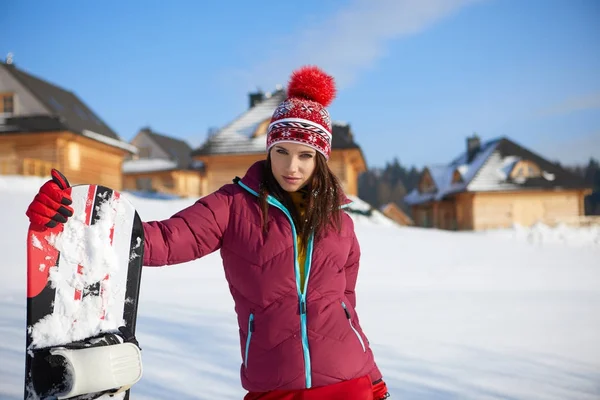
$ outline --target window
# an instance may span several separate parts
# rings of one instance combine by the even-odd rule
[[[418,186],[420,194],[421,193],[432,193],[436,191],[436,188],[430,173],[429,170],[426,169],[423,173],[420,181]]]
[[[89,120],[88,119],[88,116],[82,108],[77,105],[75,105],[74,108],[75,111],[80,118],[81,119],[85,121]]]
[[[452,183],[463,183],[463,181],[461,173],[460,173],[458,170],[458,169],[453,172]]]
[[[11,92],[6,94],[0,94],[0,113],[10,113],[10,114],[14,113],[14,96]]]
[[[141,158],[150,158],[151,152],[151,148],[149,147],[139,147],[138,150],[138,157]]]
[[[531,161],[525,160],[521,160],[515,164],[511,173],[511,177],[516,180],[524,180],[528,178],[533,178],[541,176],[541,170],[536,164]]]
[[[252,137],[254,138],[262,136],[266,134],[267,132],[268,127],[270,123],[270,118],[268,118],[259,123],[255,131],[253,132]]]
[[[147,191],[151,191],[153,187],[152,184],[152,179],[150,178],[137,178],[136,181],[136,189],[138,190]]]
[[[57,111],[60,111],[64,109],[64,107],[55,97],[51,96],[50,95],[49,102],[53,108]]]
[[[172,189],[175,187],[175,183],[174,179],[170,176],[166,176],[161,179],[163,187],[168,189]]]
[[[432,207],[428,207],[424,212],[424,223],[423,227],[430,228],[434,227],[433,209]]]
[[[81,161],[80,148],[78,143],[73,142],[69,142],[68,145],[68,152],[67,150],[69,167],[74,170],[79,171],[81,166]]]

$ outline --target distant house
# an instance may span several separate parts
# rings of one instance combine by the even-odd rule
[[[272,115],[278,104],[287,98],[284,89],[279,89],[270,95],[260,92],[250,94],[249,109],[207,139],[205,143],[192,153],[193,158],[203,163],[205,168],[206,190],[203,194],[209,193],[230,182],[237,176],[243,176],[249,166],[259,160],[266,158],[266,133]],[[358,195],[358,175],[366,170],[366,163],[361,149],[354,140],[349,124],[333,122],[333,132],[332,153],[329,160],[328,165],[341,182],[345,192],[351,195]]]
[[[402,209],[395,204],[396,203],[391,202],[382,206],[380,210],[384,215],[394,221],[400,225],[405,226],[411,226],[415,224],[411,217],[406,214]]]
[[[19,69],[14,64],[0,62],[0,174],[49,176],[51,168],[57,168],[66,175],[72,184],[83,183],[97,183],[120,190],[122,186],[121,168],[124,157],[135,152],[136,148],[121,140],[118,135],[72,92],[45,81]]]
[[[154,132],[149,128],[142,128],[130,142],[138,149],[138,153],[123,163],[124,188],[131,191],[154,192],[164,193],[182,197],[200,197],[204,192],[203,187],[204,181],[202,177],[202,165],[191,158],[192,148],[184,141]]]
[[[466,151],[449,164],[425,167],[417,187],[405,197],[405,202],[411,206],[412,215],[416,225],[443,229],[474,230],[507,227],[517,224],[527,226],[540,222],[552,224],[584,215],[584,197],[590,191],[579,177],[506,138],[497,139],[482,143],[477,135],[467,139]]]

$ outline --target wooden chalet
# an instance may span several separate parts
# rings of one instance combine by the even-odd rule
[[[124,189],[132,191],[145,192],[158,192],[181,197],[199,197],[207,191],[202,189],[205,182],[202,176],[203,172],[202,165],[191,158],[192,148],[185,141],[154,132],[149,128],[142,128],[130,142],[138,149],[138,153],[123,163],[123,169]]]
[[[414,222],[411,217],[406,214],[403,210],[394,203],[391,202],[382,206],[381,206],[380,210],[385,216],[394,221],[398,224],[404,226],[413,226]]]
[[[447,165],[429,166],[424,168],[418,187],[405,197],[405,202],[411,206],[412,216],[417,226],[456,230],[479,230],[510,227],[514,225],[530,226],[538,222],[552,224],[568,221],[584,215],[584,198],[591,190],[585,186],[582,179],[505,137],[482,143],[476,135],[467,139],[467,150]]]
[[[7,60],[7,63],[0,62],[0,174],[49,176],[51,168],[56,168],[67,176],[71,184],[86,183],[95,183],[104,185],[120,190],[122,186],[121,168],[124,157],[137,151],[134,147],[125,142],[80,99],[72,92],[23,71]]]
[[[223,185],[229,183],[237,176],[243,176],[248,168],[255,162],[266,158],[266,133],[272,115],[278,104],[287,98],[284,89],[279,89],[273,93],[251,93],[249,109],[207,139],[205,143],[191,154],[194,159],[202,162],[204,166],[206,183],[204,187],[206,194],[216,190]],[[332,152],[328,163],[330,168],[338,178],[347,194],[356,196],[358,192],[358,175],[366,170],[366,163],[361,150],[354,140],[350,125],[334,122],[332,127],[333,133]]]

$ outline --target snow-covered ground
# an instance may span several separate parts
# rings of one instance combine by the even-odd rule
[[[371,219],[356,215],[356,226],[363,252],[362,265],[358,285],[358,313],[394,399],[544,399],[553,400],[600,399],[600,234],[598,229],[549,229],[542,227],[476,233],[435,231],[416,228],[401,228],[377,218]],[[202,260],[176,266],[144,269],[137,330],[144,356],[144,377],[133,389],[132,399],[241,399],[244,394],[238,379],[241,358],[233,307],[218,256],[216,252]],[[43,179],[0,177],[0,218],[3,228],[0,238],[0,366],[0,399],[21,399],[24,365],[26,208]],[[153,200],[127,195],[145,220],[166,218],[195,200]]]

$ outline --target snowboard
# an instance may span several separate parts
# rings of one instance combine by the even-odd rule
[[[114,333],[127,334],[137,346],[135,331],[144,247],[144,237],[141,219],[133,205],[117,191],[98,185],[76,185],[71,188],[73,215],[65,224],[59,224],[53,228],[30,226],[27,239],[27,320],[26,347],[25,399],[56,399],[67,398],[79,400],[100,398],[105,399],[129,399],[130,389],[108,395],[106,391],[66,397],[75,385],[85,381],[92,384],[99,378],[93,374],[103,370],[101,363],[92,364],[91,371],[80,371],[52,352],[63,348],[63,355],[69,352],[64,349],[85,348]],[[110,363],[115,357],[107,353],[104,357]],[[127,373],[127,366],[124,361],[120,367]],[[141,358],[139,374],[141,378]]]

